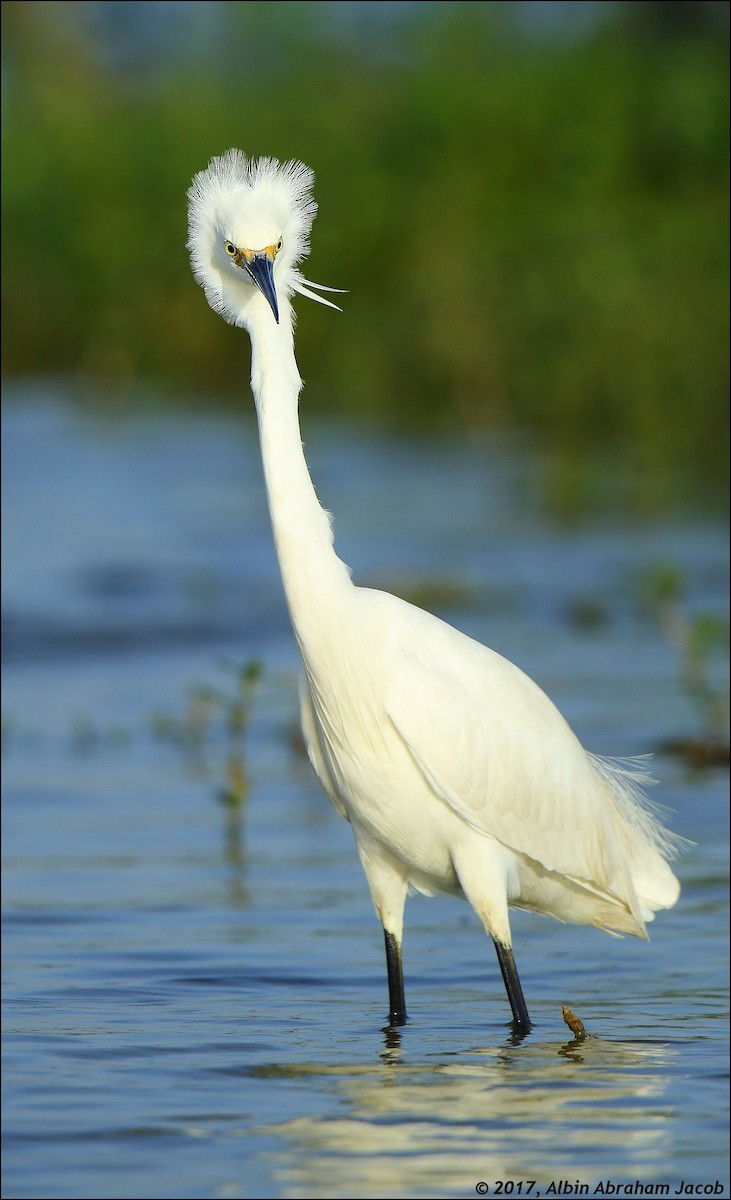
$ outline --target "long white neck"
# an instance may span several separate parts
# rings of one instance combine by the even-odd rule
[[[298,398],[302,385],[294,355],[292,310],[284,296],[280,303],[280,321],[277,325],[265,301],[258,306],[248,322],[252,345],[252,370],[251,383],[257,410],[263,467],[276,549],[292,624],[306,662],[305,647],[311,649],[317,646],[340,607],[339,598],[343,589],[352,587],[348,570],[335,554],[329,518],[317,499],[304,456],[298,418]]]

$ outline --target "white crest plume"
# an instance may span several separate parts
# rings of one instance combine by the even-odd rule
[[[249,297],[249,287],[244,278],[235,274],[223,248],[227,239],[238,247],[259,250],[282,239],[282,250],[277,256],[274,269],[277,292],[281,299],[298,293],[334,309],[339,307],[310,289],[333,292],[338,290],[306,280],[296,267],[309,251],[309,233],[318,208],[312,194],[314,172],[304,164],[292,160],[282,163],[272,158],[249,159],[241,150],[231,149],[222,155],[212,158],[207,168],[196,174],[189,190],[189,238],[187,244],[195,277],[204,289],[208,303],[230,323],[244,326],[244,310]]]

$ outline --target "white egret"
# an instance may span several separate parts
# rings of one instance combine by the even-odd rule
[[[194,273],[212,307],[230,323],[248,330],[252,348],[251,385],[256,406],[269,510],[288,608],[304,668],[300,704],[303,734],[314,770],[334,806],[352,825],[357,849],[385,936],[391,1024],[406,1021],[401,950],[406,892],[449,893],[466,898],[493,939],[517,1031],[531,1026],[513,955],[508,906],[642,938],[655,911],[675,905],[680,888],[668,864],[678,841],[662,827],[643,797],[640,774],[632,767],[588,754],[547,696],[516,666],[432,615],[382,591],[358,587],[335,552],[329,517],[319,504],[304,457],[298,418],[298,398],[302,385],[294,355],[292,295],[298,293],[334,307],[317,292],[331,290],[307,281],[299,271],[317,207],[312,197],[313,173],[301,163],[249,158],[232,149],[195,176],[189,192],[189,248]]]

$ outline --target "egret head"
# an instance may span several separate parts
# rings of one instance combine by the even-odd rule
[[[260,312],[264,300],[278,323],[281,306],[295,291],[333,307],[337,307],[309,289],[322,286],[307,282],[296,268],[309,251],[309,232],[318,207],[311,194],[314,173],[301,163],[291,161],[281,164],[270,157],[251,161],[240,150],[232,149],[221,156],[212,159],[207,168],[196,175],[189,190],[189,249],[194,274],[212,307],[230,323],[247,327],[254,312]]]

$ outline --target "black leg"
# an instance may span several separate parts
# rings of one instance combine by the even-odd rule
[[[401,947],[395,936],[388,931],[384,930],[389,992],[390,1012],[389,1021],[392,1026],[405,1024],[407,1015],[406,1016],[401,951]]]
[[[529,1030],[532,1024],[528,1012],[517,971],[512,950],[496,940],[494,940],[495,947],[506,990],[513,1014],[514,1024],[521,1030]]]

